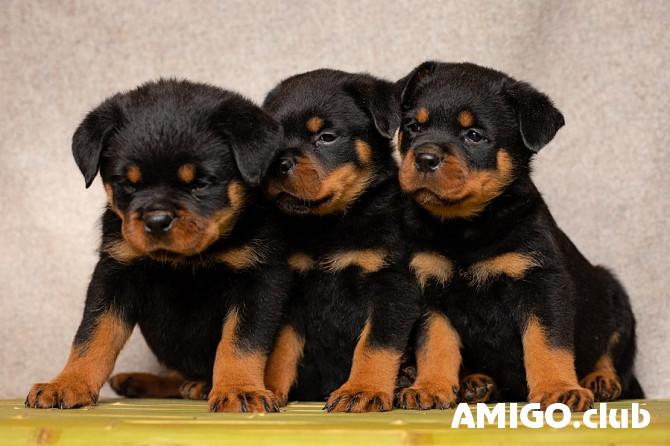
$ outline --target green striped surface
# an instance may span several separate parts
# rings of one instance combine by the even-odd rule
[[[653,400],[639,401],[641,407],[651,412],[651,422],[646,428],[636,429],[592,429],[570,425],[559,429],[546,426],[538,429],[524,427],[499,429],[496,424],[481,429],[468,427],[450,428],[455,410],[410,411],[396,410],[385,413],[357,414],[329,414],[322,411],[323,403],[292,403],[278,414],[214,414],[208,412],[205,401],[126,399],[122,400],[102,400],[98,405],[72,410],[41,410],[25,408],[22,400],[0,400],[0,445],[48,444],[69,445],[299,445],[352,445],[511,444],[561,444],[659,444],[670,445],[670,400]],[[630,409],[632,400],[607,404],[609,409]],[[572,420],[581,420],[581,414],[573,414]],[[560,420],[563,416],[557,411],[555,419]],[[476,421],[476,408],[471,406],[473,415]]]

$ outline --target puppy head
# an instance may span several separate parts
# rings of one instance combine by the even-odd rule
[[[402,120],[398,145],[402,160],[399,175],[400,184],[404,192],[412,196],[418,203],[440,219],[475,217],[517,177],[528,170],[531,156],[549,142],[564,123],[563,116],[553,105],[549,98],[525,83],[516,81],[505,74],[469,63],[450,64],[434,62],[425,62],[396,84],[402,111]]]
[[[285,213],[297,215],[325,215],[345,211],[392,161],[390,142],[399,123],[398,107],[393,92],[393,84],[365,74],[351,74],[333,70],[318,70],[287,78],[268,94],[263,107],[280,121],[284,130],[283,148],[276,156],[263,184],[264,193]]]
[[[130,92],[118,94],[108,99],[87,115],[74,134],[72,148],[75,159],[89,187],[99,170],[108,197],[109,207],[122,219],[122,232],[126,258],[147,256],[160,260],[173,260],[199,254],[219,238],[231,231],[237,216],[244,206],[249,185],[258,185],[281,139],[280,126],[261,109],[239,95],[210,86],[183,81],[162,80],[146,84]]]

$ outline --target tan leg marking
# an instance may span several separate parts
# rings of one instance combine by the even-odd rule
[[[330,394],[326,407],[329,412],[367,412],[386,411],[392,409],[395,383],[399,369],[402,352],[389,349],[379,348],[369,345],[370,321],[365,324],[360,339],[355,348],[351,372],[346,383]]]
[[[543,410],[553,403],[563,403],[575,411],[585,411],[593,404],[593,395],[591,391],[580,386],[577,380],[574,364],[574,356],[572,351],[550,346],[544,328],[535,316],[531,316],[522,337],[524,353],[524,361],[529,391],[529,402],[540,402]]]
[[[100,389],[111,373],[118,355],[130,335],[132,330],[123,323],[114,315],[108,313],[100,317],[88,343],[81,345],[73,345],[69,358],[64,368],[58,376],[48,383],[35,384],[32,388],[25,403],[31,407],[48,408],[52,407],[71,408],[96,403]]]
[[[461,345],[460,337],[447,318],[443,315],[433,312],[426,321],[426,336],[425,341],[416,352],[417,366],[417,378],[412,386],[402,390],[399,396],[399,406],[406,409],[428,409],[433,408],[444,409],[456,406],[459,387],[459,372],[462,360],[460,351]]]
[[[176,375],[165,376],[146,373],[123,373],[112,376],[109,380],[109,384],[118,395],[134,398],[169,398],[180,397],[180,387],[185,381],[183,377]]]
[[[265,384],[267,389],[273,392],[278,405],[281,407],[287,405],[289,392],[297,378],[297,371],[298,365],[303,355],[305,340],[290,326],[285,326],[281,330],[276,342],[274,348],[269,357],[265,374]]]
[[[227,317],[223,327],[221,340],[217,348],[213,372],[213,382],[208,401],[208,406],[211,412],[268,412],[275,411],[276,404],[273,394],[264,387],[264,375],[267,359],[266,355],[260,353],[243,351],[237,347],[237,330],[239,319],[237,311],[232,311]]]
[[[619,340],[619,333],[615,332],[610,339],[607,350],[599,359],[595,365],[593,371],[580,380],[580,385],[592,391],[594,395],[595,401],[602,402],[613,401],[618,399],[622,392],[621,385],[611,357],[612,348],[616,345]]]

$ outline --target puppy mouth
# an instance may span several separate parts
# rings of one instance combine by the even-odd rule
[[[447,207],[462,205],[461,204],[471,197],[471,194],[467,194],[460,198],[456,199],[452,199],[446,198],[438,194],[427,188],[421,188],[411,193],[414,200],[418,203],[422,205],[442,206]]]
[[[310,200],[298,197],[287,192],[282,192],[276,197],[275,201],[276,205],[283,211],[290,214],[299,215],[305,215],[315,213],[320,206],[328,202],[334,198],[334,194],[329,194],[323,198],[316,200]]]
[[[159,249],[151,252],[147,255],[151,258],[158,261],[163,262],[177,261],[185,258],[186,255],[176,252],[165,249]]]

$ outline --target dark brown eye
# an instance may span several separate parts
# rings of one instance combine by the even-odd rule
[[[482,135],[473,130],[469,130],[466,135],[467,138],[474,142],[479,142],[483,139],[484,139]]]
[[[412,132],[415,133],[421,132],[422,131],[422,127],[419,123],[415,122],[411,123],[406,127]]]
[[[194,181],[189,185],[193,194],[197,195],[202,193],[206,191],[206,190],[210,185],[210,184],[207,180],[199,179]]]
[[[324,133],[319,136],[319,141],[322,142],[328,143],[333,141],[336,139],[336,135],[329,133]]]

